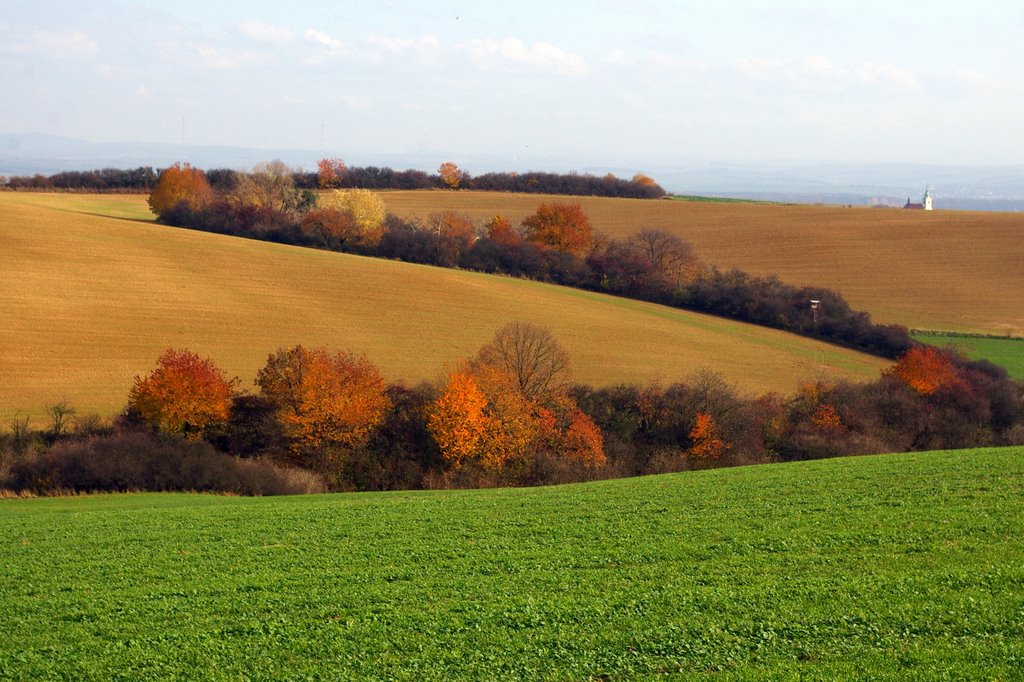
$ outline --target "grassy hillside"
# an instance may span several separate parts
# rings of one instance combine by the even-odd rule
[[[481,220],[499,213],[517,222],[544,201],[581,201],[596,229],[614,237],[627,237],[642,227],[668,229],[692,241],[701,257],[722,267],[736,267],[760,275],[775,273],[790,284],[827,286],[842,293],[854,308],[870,312],[876,321],[924,329],[1023,336],[1024,328],[1024,214],[936,210],[932,212],[857,208],[595,198],[580,198],[464,192],[386,192],[388,209],[400,215],[426,215],[442,206],[468,212]]]
[[[686,679],[1018,679],[1024,662],[1024,448],[854,458],[699,472],[550,488],[241,499],[190,495],[133,495],[0,501],[0,543],[5,559],[0,578],[0,679],[202,678],[207,679],[622,679],[676,673]]]
[[[158,356],[166,347],[185,347],[213,359],[247,386],[274,349],[299,343],[363,351],[392,380],[433,380],[448,365],[474,352],[508,321],[522,319],[550,327],[571,354],[576,380],[595,385],[681,379],[702,368],[712,369],[749,392],[792,392],[798,380],[825,375],[871,380],[888,364],[875,358],[776,331],[667,308],[520,280],[316,251],[164,227],[142,221],[147,214],[144,197],[91,196],[0,193],[0,237],[5,249],[0,278],[0,335],[0,425],[16,413],[41,414],[46,406],[66,397],[81,412],[113,413],[122,409],[134,376],[151,370]]]
[[[971,359],[984,359],[1005,368],[1011,376],[1019,380],[1024,380],[1024,338],[991,338],[916,332],[912,335],[915,340],[939,347],[953,347]]]

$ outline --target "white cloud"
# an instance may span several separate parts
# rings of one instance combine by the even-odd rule
[[[384,49],[390,52],[400,52],[414,45],[416,42],[410,39],[396,38],[390,38],[371,34],[368,38],[368,42]]]
[[[567,52],[556,46],[543,42],[534,42],[529,45],[518,39],[508,38],[501,41],[475,39],[469,43],[458,46],[460,50],[465,51],[480,68],[489,69],[526,69],[553,73],[566,76],[578,76],[587,75],[590,71],[590,66],[582,56]]]
[[[247,21],[242,23],[239,27],[242,34],[251,39],[278,45],[283,45],[293,42],[296,36],[292,31],[286,28],[272,25],[256,21]]]
[[[18,55],[27,54],[32,51],[32,47],[30,44],[22,42],[23,43],[0,43],[0,54],[13,54]]]
[[[890,65],[866,63],[852,67],[841,66],[824,56],[810,56],[797,59],[759,58],[745,58],[734,61],[733,66],[738,72],[752,79],[772,84],[780,84],[794,90],[838,92],[853,86],[882,87],[915,91],[920,87],[918,80],[910,70]]]
[[[96,41],[91,38],[84,32],[78,29],[70,28],[53,31],[37,31],[32,34],[32,42],[35,48],[51,56],[62,57],[72,57],[95,53],[98,49]]]
[[[1000,89],[1005,85],[1002,81],[989,75],[974,69],[965,67],[950,69],[944,75],[952,81],[964,87],[976,90],[995,90]]]
[[[387,37],[374,34],[370,34],[367,39],[370,44],[381,48],[389,52],[400,53],[412,49],[420,50],[427,49],[435,49],[439,47],[440,43],[437,37],[432,34],[425,34],[418,40],[394,37]]]
[[[345,48],[344,44],[339,40],[322,31],[314,29],[308,29],[304,35],[306,40],[320,45],[326,47],[329,52],[339,52]]]
[[[344,95],[341,100],[351,109],[368,109],[372,108],[372,101],[368,96]]]
[[[258,60],[260,56],[249,52],[224,52],[212,46],[189,43],[188,47],[192,48],[200,58],[204,67],[217,70],[233,70]]]
[[[645,59],[648,65],[657,68],[670,71],[699,71],[707,68],[707,64],[702,61],[681,58],[674,55],[656,51],[648,51],[645,55]]]
[[[612,64],[625,64],[629,62],[624,51],[617,48],[610,51],[605,57],[605,61]]]
[[[898,88],[912,91],[920,89],[920,84],[917,78],[910,70],[892,65],[866,63],[853,68],[852,72],[854,81],[864,85],[875,86],[894,86]]]
[[[412,39],[382,36],[375,34],[370,34],[367,38],[367,42],[371,47],[371,53],[365,56],[375,61],[380,60],[383,53],[403,60],[403,66],[419,69],[439,66],[442,50],[440,42],[434,34],[425,34],[418,39]]]
[[[305,31],[304,37],[307,42],[313,43],[321,48],[314,54],[305,59],[304,63],[308,65],[317,65],[323,63],[326,59],[338,57],[342,55],[347,55],[350,51],[342,41],[321,30],[311,28]]]

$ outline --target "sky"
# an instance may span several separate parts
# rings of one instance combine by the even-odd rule
[[[44,133],[97,142],[129,141],[319,150],[326,156],[372,158],[373,154],[433,154],[455,162],[484,155],[508,160],[510,170],[543,159],[614,165],[675,162],[772,162],[978,164],[1024,163],[1024,4],[1019,1],[779,0],[760,2],[738,0],[467,1],[260,2],[251,0],[87,0],[0,0],[0,133]]]

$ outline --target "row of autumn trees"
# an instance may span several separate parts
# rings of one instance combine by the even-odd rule
[[[781,282],[777,277],[755,277],[736,269],[724,271],[699,259],[685,239],[664,230],[644,227],[627,240],[613,240],[596,233],[579,203],[543,203],[517,226],[499,214],[478,225],[468,214],[447,210],[435,212],[424,218],[401,219],[388,213],[382,197],[368,190],[300,190],[290,180],[289,170],[282,164],[264,164],[247,174],[238,174],[229,188],[215,189],[203,172],[183,164],[165,170],[150,197],[150,206],[164,224],[259,239],[406,261],[523,277],[701,311],[815,337],[894,359],[913,345],[908,332],[901,326],[873,324],[866,313],[853,310],[838,293],[819,287],[798,287]],[[333,162],[325,159],[321,183],[328,188],[337,183]],[[809,301],[820,301],[815,315]]]
[[[661,198],[666,192],[649,176],[638,173],[628,180],[609,174],[602,176],[574,173],[563,174],[533,171],[524,173],[496,172],[473,176],[452,162],[443,162],[434,175],[420,170],[396,170],[386,167],[349,167],[340,159],[321,159],[316,172],[287,169],[293,185],[300,190],[340,188],[381,190],[470,189],[507,192],[636,198]],[[148,166],[132,169],[107,168],[84,171],[65,171],[50,175],[0,177],[0,189],[95,192],[149,192],[154,188],[161,173]],[[224,168],[207,170],[205,174],[215,189],[229,190],[244,173]]]
[[[606,463],[600,429],[578,408],[568,392],[568,357],[547,330],[520,322],[506,326],[473,358],[463,362],[438,384],[411,391],[386,384],[377,368],[364,357],[345,352],[299,346],[272,353],[255,378],[256,393],[239,392],[236,380],[228,379],[213,362],[188,351],[167,350],[150,376],[137,377],[128,399],[127,420],[188,439],[205,439],[228,452],[244,457],[265,456],[281,464],[315,471],[335,489],[383,486],[366,467],[397,467],[413,477],[402,485],[420,487],[426,474],[439,476],[438,482],[529,483],[546,481],[545,468],[560,465],[588,469]],[[402,452],[410,461],[403,463],[386,461],[393,452]]]
[[[716,375],[701,371],[679,384],[596,388],[572,383],[566,353],[548,331],[525,322],[506,325],[473,357],[459,363],[436,382],[412,387],[388,383],[366,358],[342,351],[297,346],[272,352],[256,377],[253,391],[245,391],[210,360],[186,350],[167,350],[149,375],[137,376],[114,434],[82,436],[56,424],[48,436],[49,450],[24,452],[0,468],[0,487],[46,492],[49,486],[67,489],[206,489],[220,485],[229,490],[256,493],[544,484],[712,467],[887,452],[1024,444],[1024,387],[990,362],[970,362],[951,351],[915,345],[873,383],[861,384],[817,380],[801,384],[794,395],[743,396]],[[208,463],[217,461],[218,482],[239,463],[250,467],[234,475],[257,476],[261,484],[212,484]],[[167,463],[185,452],[193,483],[168,483]],[[0,466],[14,437],[0,438]]]

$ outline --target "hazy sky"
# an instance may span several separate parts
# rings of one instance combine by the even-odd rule
[[[627,164],[655,160],[901,162],[965,164],[1024,163],[1024,4],[1019,1],[797,0],[561,1],[304,2],[105,0],[0,0],[0,132],[41,132],[95,141],[182,142],[183,131],[188,144],[313,149],[339,156],[436,152],[450,159],[488,154],[528,164],[531,157]]]

